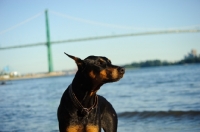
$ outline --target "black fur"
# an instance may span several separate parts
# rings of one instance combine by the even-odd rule
[[[100,132],[102,127],[105,132],[117,132],[117,115],[114,109],[110,103],[103,97],[96,94],[102,85],[106,83],[118,81],[122,77],[125,72],[124,68],[118,66],[112,65],[110,60],[105,57],[97,56],[90,56],[83,60],[79,58],[69,55],[65,53],[67,55],[75,61],[78,67],[78,70],[73,80],[71,85],[65,90],[61,99],[60,104],[58,108],[58,116],[59,126],[60,132]],[[95,100],[98,100],[96,105]],[[84,107],[87,110],[83,110]],[[79,102],[81,105],[80,107]]]

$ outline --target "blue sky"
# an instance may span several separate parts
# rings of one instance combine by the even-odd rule
[[[0,46],[2,47],[29,44],[46,41],[45,20],[44,12],[47,8],[49,12],[49,20],[51,41],[72,39],[96,36],[113,35],[129,33],[175,29],[191,29],[200,28],[200,0],[148,0],[144,1],[138,0],[107,0],[95,1],[85,0],[79,1],[75,0],[71,1],[67,0],[33,0],[0,0]],[[192,49],[196,49],[199,54],[200,52],[200,33],[182,33],[178,34],[167,34],[129,37],[79,42],[58,44],[52,45],[52,50],[54,70],[57,71],[77,68],[74,62],[64,55],[65,52],[83,59],[90,55],[105,56],[109,58],[115,64],[121,65],[141,61],[157,59],[171,61],[181,60]],[[16,49],[0,50],[0,70],[9,65],[11,71],[17,71],[22,73],[48,72],[47,57],[47,48],[44,46],[39,46],[37,47],[22,48]]]

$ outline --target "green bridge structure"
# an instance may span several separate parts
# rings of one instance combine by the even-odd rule
[[[48,10],[45,10],[45,14],[46,32],[46,42],[38,43],[28,44],[12,46],[4,47],[0,47],[0,50],[5,50],[12,49],[28,47],[39,46],[45,45],[46,46],[47,46],[48,65],[48,71],[49,73],[54,71],[53,68],[52,54],[51,47],[52,44],[68,43],[72,42],[87,41],[95,40],[106,39],[116,38],[125,37],[131,37],[135,36],[150,35],[166,34],[179,33],[191,33],[200,32],[200,29],[175,29],[169,30],[151,31],[146,32],[130,33],[126,34],[110,35],[102,36],[92,37],[82,38],[72,39],[57,41],[51,41],[50,36],[50,32],[48,16]]]

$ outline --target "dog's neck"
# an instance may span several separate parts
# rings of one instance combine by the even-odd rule
[[[75,76],[75,77],[72,82],[72,89],[76,97],[83,106],[87,108],[92,106],[94,103],[95,98],[97,90],[101,88],[100,87],[104,84],[93,84],[95,83],[91,81],[93,80],[88,79],[82,72],[78,71]]]

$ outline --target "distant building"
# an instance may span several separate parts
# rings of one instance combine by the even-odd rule
[[[21,75],[16,71],[12,72],[10,72],[10,77],[17,77]]]
[[[191,59],[197,57],[197,51],[194,49],[192,49],[190,53],[188,53],[185,57],[185,59]]]
[[[9,66],[5,66],[1,72],[0,70],[0,78],[9,79],[7,78],[14,77],[19,77],[20,75],[20,73],[16,71],[11,72]]]

